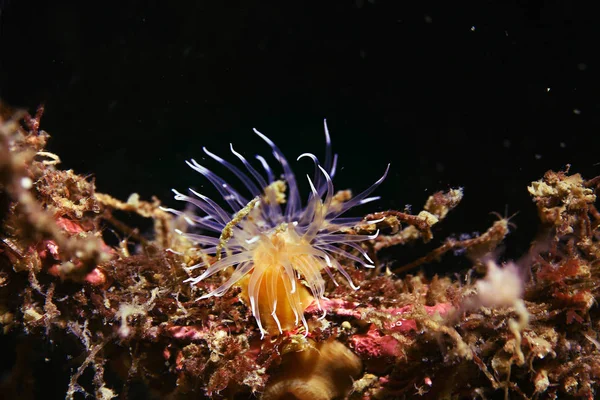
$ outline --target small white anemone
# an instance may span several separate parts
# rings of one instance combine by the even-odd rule
[[[374,263],[356,242],[374,239],[377,235],[360,235],[341,233],[342,229],[354,226],[362,220],[358,217],[341,217],[350,208],[379,199],[379,197],[367,197],[384,181],[389,169],[389,164],[383,176],[366,190],[344,202],[335,201],[332,180],[336,172],[337,156],[332,154],[330,137],[325,120],[324,124],[326,143],[325,159],[323,164],[311,153],[303,153],[297,158],[309,157],[315,165],[315,171],[312,179],[307,175],[311,191],[303,208],[295,176],[287,160],[277,146],[266,136],[254,129],[255,133],[271,147],[272,154],[283,170],[281,179],[276,179],[275,174],[264,157],[256,156],[266,176],[256,170],[247,159],[230,146],[231,151],[244,165],[246,172],[204,148],[206,154],[224,166],[238,178],[253,198],[249,200],[220,177],[194,160],[186,161],[190,167],[201,174],[213,184],[228,205],[229,211],[207,197],[191,189],[189,196],[173,190],[176,199],[192,204],[203,211],[203,215],[194,216],[184,215],[182,211],[165,209],[171,213],[184,216],[185,220],[208,234],[183,233],[189,240],[201,247],[204,253],[214,256],[217,261],[208,266],[204,261],[187,268],[191,270],[207,267],[200,275],[187,280],[193,285],[230,267],[235,268],[225,283],[200,298],[220,296],[248,275],[246,291],[253,315],[262,334],[266,333],[261,320],[261,310],[268,312],[281,333],[281,299],[291,308],[295,326],[301,321],[308,333],[304,310],[308,306],[297,289],[298,284],[307,286],[320,310],[325,290],[325,282],[322,276],[322,270],[337,284],[332,270],[338,271],[353,289],[358,289],[345,269],[335,258],[340,257],[372,269]],[[356,250],[363,258],[341,249],[339,245],[346,245]]]

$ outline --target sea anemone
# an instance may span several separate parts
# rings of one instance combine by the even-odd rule
[[[215,274],[233,268],[227,280],[219,287],[203,295],[200,299],[221,296],[235,284],[242,286],[262,336],[267,332],[272,334],[302,323],[307,334],[308,327],[303,310],[314,300],[320,310],[325,291],[325,282],[322,276],[322,270],[337,284],[332,270],[337,270],[353,289],[358,289],[347,272],[336,258],[340,258],[372,268],[373,262],[358,242],[373,239],[378,235],[362,235],[343,233],[361,221],[360,217],[342,217],[350,208],[376,200],[380,197],[368,197],[384,180],[389,169],[389,164],[383,176],[361,194],[351,197],[334,193],[332,181],[336,171],[337,155],[332,155],[330,136],[324,120],[326,144],[325,159],[322,165],[316,156],[310,153],[301,154],[297,160],[307,157],[313,161],[316,170],[312,179],[307,175],[310,191],[306,204],[303,208],[296,178],[287,160],[277,146],[267,137],[254,128],[254,132],[270,146],[275,159],[280,165],[283,172],[279,180],[265,158],[256,156],[264,170],[264,174],[257,171],[246,158],[230,145],[231,152],[242,162],[247,173],[203,147],[205,153],[225,167],[240,180],[252,197],[248,199],[230,185],[226,181],[192,159],[186,163],[212,183],[232,211],[227,211],[211,199],[191,189],[189,196],[174,190],[176,200],[184,201],[202,210],[205,215],[191,216],[187,213],[171,209],[167,210],[184,218],[191,225],[209,234],[178,232],[200,247],[204,253],[214,257],[213,262],[205,261],[186,268],[189,272],[207,266],[203,273],[186,281],[194,285]],[[353,253],[340,248],[340,244],[357,251]],[[267,321],[267,329],[262,325]]]

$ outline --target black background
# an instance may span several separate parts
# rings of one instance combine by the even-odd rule
[[[272,2],[210,1],[37,2],[22,0],[4,0],[0,22],[0,97],[9,104],[34,110],[38,103],[47,106],[41,126],[53,136],[48,149],[61,155],[64,167],[95,176],[98,189],[124,199],[134,191],[146,198],[154,194],[170,206],[181,206],[171,199],[170,188],[194,187],[214,196],[204,179],[184,165],[185,158],[203,160],[202,145],[232,161],[229,142],[249,158],[255,153],[269,155],[268,147],[253,134],[251,128],[258,128],[282,148],[300,178],[313,170],[308,160],[292,161],[306,150],[322,156],[323,147],[322,118],[327,118],[341,169],[335,181],[338,188],[364,189],[380,176],[389,161],[392,171],[378,192],[383,200],[356,213],[413,205],[417,212],[431,192],[463,185],[466,199],[437,233],[438,237],[484,230],[496,219],[489,212],[520,212],[513,220],[518,227],[507,243],[506,257],[517,257],[525,251],[536,230],[536,214],[525,186],[549,169],[559,170],[571,162],[573,171],[590,178],[600,173],[598,63],[596,57],[599,34],[596,14],[575,1],[501,1],[425,2],[348,0]],[[390,258],[402,263],[425,249],[398,249]],[[217,163],[208,158],[204,165],[229,177]],[[468,266],[468,260],[454,260],[462,267]],[[435,265],[436,272],[451,267]]]
[[[508,2],[478,1],[440,5],[434,2],[370,1],[241,2],[213,1],[141,2],[40,2],[5,0],[0,21],[0,97],[10,104],[34,110],[41,102],[46,106],[42,127],[53,135],[49,148],[61,156],[64,167],[95,176],[98,189],[124,199],[134,191],[147,198],[154,194],[170,206],[180,206],[171,200],[170,189],[192,187],[214,196],[214,190],[182,161],[193,157],[203,162],[202,146],[235,162],[228,150],[230,142],[250,159],[256,153],[269,156],[268,147],[252,133],[253,126],[270,136],[286,153],[306,190],[303,174],[313,172],[309,160],[294,161],[297,155],[308,151],[323,156],[322,118],[328,118],[335,151],[341,156],[336,188],[364,189],[381,175],[388,161],[392,164],[390,175],[378,192],[384,199],[356,213],[412,205],[417,212],[430,193],[459,185],[465,188],[465,200],[447,222],[441,236],[485,230],[494,219],[488,212],[521,212],[512,220],[519,226],[509,244],[508,255],[515,258],[524,251],[535,232],[536,216],[525,186],[549,169],[560,169],[571,162],[572,170],[590,178],[600,172],[598,66],[595,56],[599,31],[592,10],[566,2]],[[215,161],[207,159],[205,165],[235,182]]]

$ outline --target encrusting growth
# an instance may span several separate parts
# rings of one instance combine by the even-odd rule
[[[159,208],[160,200],[144,201],[134,194],[125,202],[96,191],[93,180],[56,167],[59,158],[44,149],[49,136],[39,128],[41,109],[34,117],[5,109],[0,102],[0,198],[2,206],[0,250],[0,338],[17,357],[8,356],[0,389],[5,398],[33,398],[42,389],[47,397],[103,399],[133,397],[216,399],[245,398],[294,399],[503,398],[552,399],[598,398],[600,376],[600,308],[600,212],[597,207],[600,176],[588,180],[567,171],[550,171],[528,188],[540,215],[540,233],[519,261],[493,263],[511,224],[510,218],[499,218],[484,233],[466,238],[451,235],[422,257],[395,259],[389,248],[432,240],[435,226],[462,200],[462,189],[431,194],[419,214],[390,209],[367,215],[355,225],[341,213],[352,206],[368,201],[368,193],[353,198],[347,190],[330,195],[335,163],[328,146],[326,163],[317,164],[308,201],[302,209],[288,164],[276,148],[273,152],[284,173],[280,179],[267,167],[256,178],[248,166],[242,174],[256,189],[243,199],[221,179],[202,169],[234,205],[226,211],[199,195],[190,195],[189,201],[206,210],[196,218],[174,210],[177,219]],[[454,253],[467,254],[476,265],[456,275],[398,274]],[[355,240],[375,233],[381,230],[367,249],[389,268],[383,274],[354,268],[354,262],[370,263]],[[139,235],[139,228],[120,221],[120,213],[133,213],[154,221],[154,237]],[[334,256],[361,290],[355,291],[346,283],[334,289],[324,273],[337,276]],[[261,323],[261,333],[274,334],[267,340],[260,340],[250,309]],[[207,231],[184,234],[185,219]],[[304,314],[311,330],[304,338],[300,320]],[[192,267],[199,261],[207,262],[198,275]],[[107,245],[115,234],[126,239]],[[343,249],[358,257],[344,259]],[[177,266],[191,265],[191,274]],[[427,267],[444,270],[444,263]],[[200,245],[190,249],[190,239]],[[487,275],[480,275],[487,261]]]
[[[335,195],[332,180],[336,172],[337,156],[332,154],[330,136],[325,122],[326,151],[323,165],[312,153],[301,154],[298,159],[309,157],[316,167],[312,180],[307,174],[311,191],[303,208],[295,175],[284,155],[270,139],[255,129],[254,132],[270,146],[273,156],[283,171],[281,179],[277,179],[275,173],[265,158],[256,156],[263,168],[264,174],[257,171],[244,156],[231,147],[231,151],[246,168],[246,172],[204,148],[205,153],[225,167],[238,178],[253,198],[248,199],[224,180],[194,160],[188,161],[188,165],[209,180],[228,204],[230,212],[209,198],[191,189],[189,196],[175,191],[175,199],[191,203],[206,215],[192,216],[171,208],[167,210],[184,218],[191,225],[214,235],[181,232],[192,242],[200,246],[204,253],[215,258],[212,264],[206,261],[188,267],[188,272],[207,266],[203,273],[187,280],[193,285],[219,272],[235,267],[225,283],[200,298],[221,296],[234,285],[240,285],[250,304],[252,313],[263,336],[265,332],[272,334],[293,328],[301,322],[308,333],[308,327],[303,312],[314,299],[319,309],[324,298],[325,282],[322,276],[324,270],[335,283],[333,269],[342,274],[354,290],[358,288],[334,255],[362,265],[368,268],[373,266],[370,258],[357,242],[373,239],[378,235],[357,235],[342,232],[358,223],[363,219],[341,216],[351,208],[375,200],[379,197],[368,197],[383,181],[389,169],[389,165],[381,178],[363,192],[344,202],[338,200]],[[363,258],[342,249],[338,245],[345,245],[357,251]]]

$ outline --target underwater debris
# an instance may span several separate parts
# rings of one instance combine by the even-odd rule
[[[410,268],[435,261],[452,249],[465,249],[488,267],[486,275],[473,268],[460,276],[401,275],[380,269],[353,268],[349,260],[332,255],[361,290],[324,280],[323,297],[302,308],[306,330],[293,328],[263,341],[254,321],[252,305],[242,285],[235,285],[221,295],[197,299],[219,287],[232,273],[226,269],[191,286],[183,282],[193,276],[185,266],[216,262],[178,231],[185,229],[181,220],[162,210],[159,200],[144,201],[135,196],[124,202],[96,191],[94,182],[71,171],[60,171],[59,157],[44,150],[49,137],[40,127],[41,109],[34,117],[0,108],[0,203],[3,218],[0,233],[0,323],[3,337],[15,341],[16,362],[0,382],[0,395],[10,398],[29,396],[51,378],[63,383],[61,397],[130,398],[281,398],[292,393],[298,398],[322,392],[324,399],[468,398],[591,399],[597,396],[600,373],[600,319],[598,313],[600,241],[600,214],[595,203],[600,178],[587,180],[575,173],[550,171],[528,188],[540,214],[540,234],[527,255],[510,267],[488,258],[507,234],[510,222],[502,217],[480,236],[464,240],[448,239],[431,252],[409,264]],[[344,250],[357,258],[367,254],[377,263],[380,249],[433,239],[431,225],[440,223],[463,196],[461,189],[433,194],[418,214],[390,210],[360,218],[342,229],[344,235],[379,235]],[[30,368],[30,361],[39,357],[32,344],[50,342],[70,361],[64,366],[60,357],[47,355],[55,369]],[[145,238],[118,218],[121,212],[135,213],[154,221],[155,237]],[[129,239],[113,247],[105,244],[102,232],[107,225]],[[238,229],[251,212],[237,221],[229,215],[222,225]],[[339,191],[330,202],[352,202],[351,192]],[[223,236],[223,247],[231,246],[237,232]],[[273,186],[271,196],[279,205],[283,191]],[[297,281],[297,288],[306,288],[304,281]],[[142,250],[132,253],[133,243]]]

